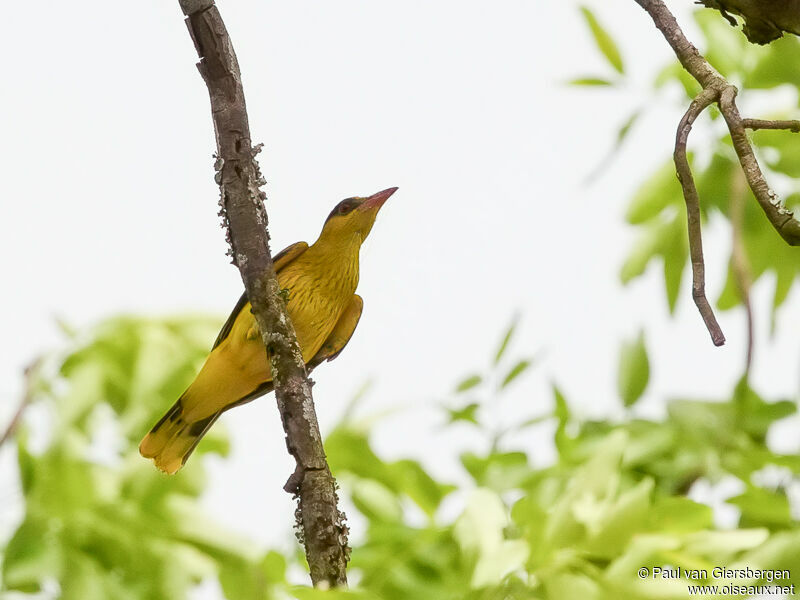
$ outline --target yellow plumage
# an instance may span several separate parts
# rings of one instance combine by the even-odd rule
[[[336,357],[349,340],[360,318],[363,302],[355,293],[359,276],[358,256],[361,244],[368,235],[380,207],[397,188],[390,188],[367,198],[350,198],[339,203],[329,216],[317,241],[312,246],[300,241],[275,256],[274,265],[280,287],[288,291],[287,310],[293,322],[305,363],[312,367]],[[264,346],[247,298],[244,294],[225,324],[197,377],[173,406],[143,439],[139,448],[142,456],[153,459],[158,468],[171,474],[180,469],[205,433],[225,410],[249,401],[272,390],[271,375]]]

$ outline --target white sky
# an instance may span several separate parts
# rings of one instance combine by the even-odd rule
[[[653,373],[642,410],[652,414],[668,396],[725,396],[740,372],[745,344],[742,312],[719,314],[730,344],[715,350],[691,302],[687,272],[676,320],[668,318],[659,265],[628,289],[619,287],[618,270],[635,233],[622,222],[625,205],[642,178],[669,156],[680,111],[675,103],[661,100],[649,112],[615,162],[590,186],[582,182],[609,147],[620,123],[644,101],[653,72],[672,58],[665,42],[635,2],[592,3],[621,46],[632,82],[619,91],[576,89],[562,83],[575,76],[611,74],[581,22],[576,3],[535,1],[277,2],[219,2],[241,64],[254,141],[266,143],[260,162],[266,176],[273,252],[297,240],[313,241],[331,207],[341,199],[399,185],[400,190],[384,208],[362,252],[360,292],[366,307],[356,335],[341,357],[315,372],[315,396],[323,429],[328,429],[365,379],[375,382],[361,409],[368,414],[396,407],[410,408],[376,428],[375,444],[385,456],[422,456],[438,476],[458,479],[457,450],[476,441],[466,429],[442,434],[434,406],[460,377],[486,364],[512,314],[523,316],[514,350],[522,354],[547,353],[537,372],[519,383],[501,409],[511,416],[550,409],[549,381],[556,380],[582,415],[618,414],[615,385],[618,342],[646,325]],[[5,85],[0,90],[0,162],[4,184],[0,253],[5,287],[2,301],[6,342],[0,350],[0,418],[11,414],[21,389],[20,369],[35,355],[61,342],[54,316],[80,326],[123,312],[157,315],[205,311],[225,317],[242,290],[238,272],[226,260],[212,168],[213,135],[206,90],[194,67],[196,56],[175,1],[142,1],[134,11],[122,3],[96,1],[17,3],[7,6],[0,53],[18,58],[4,62]],[[236,438],[232,460],[213,461],[208,506],[218,519],[265,542],[287,544],[292,506],[281,486],[292,469],[272,397],[230,412],[225,419]],[[800,354],[795,334],[779,334],[768,347],[766,319],[759,322],[755,387],[769,394],[797,395]],[[706,234],[708,286],[713,299],[721,288],[730,231],[714,225]],[[778,323],[779,330],[797,332],[800,321],[796,288]],[[771,299],[772,281],[766,280],[754,290],[762,314]],[[671,2],[685,26],[690,2]],[[541,440],[530,437],[519,442],[545,453]],[[788,438],[786,449],[797,449],[797,437]]]

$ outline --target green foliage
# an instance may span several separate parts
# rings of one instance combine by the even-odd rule
[[[470,484],[458,486],[437,480],[418,460],[384,460],[372,448],[369,431],[347,419],[325,440],[331,467],[365,524],[352,551],[351,572],[360,583],[349,591],[325,591],[287,584],[287,571],[299,558],[261,550],[217,527],[195,502],[204,485],[203,462],[195,459],[177,477],[164,477],[136,454],[136,443],[155,417],[187,383],[213,337],[214,323],[202,320],[162,321],[115,319],[104,324],[61,361],[59,370],[40,371],[37,402],[53,411],[57,425],[44,451],[32,452],[27,428],[17,438],[20,476],[26,503],[25,518],[3,551],[3,589],[34,594],[50,579],[57,581],[63,598],[183,598],[200,579],[217,577],[227,598],[355,598],[388,600],[414,598],[489,600],[512,598],[683,598],[686,586],[669,580],[638,579],[639,567],[669,564],[689,568],[735,563],[800,571],[800,531],[785,489],[765,484],[765,471],[779,469],[790,479],[800,474],[800,458],[773,453],[765,443],[772,425],[796,413],[794,402],[764,400],[742,380],[726,400],[671,400],[665,420],[584,421],[574,414],[564,394],[554,387],[551,407],[501,430],[489,419],[509,382],[521,380],[534,362],[508,355],[516,324],[505,332],[487,370],[466,378],[443,409],[449,427],[468,422],[489,443],[461,452],[460,459]],[[713,484],[725,478],[742,481],[743,491],[727,501],[740,511],[739,529],[716,531],[710,508],[684,496],[698,480]],[[622,347],[619,390],[626,406],[635,403],[648,382],[649,364],[642,334]],[[511,434],[529,426],[551,436],[557,459],[543,465],[510,441]],[[114,450],[101,462],[90,451],[99,431],[115,431]],[[197,452],[226,452],[224,438],[218,433]],[[460,508],[442,510],[446,499]],[[462,405],[464,395],[482,397]]]
[[[673,400],[663,422],[632,418],[617,424],[600,421],[583,421],[574,415],[562,393],[555,389],[551,412],[529,420],[534,424],[556,423],[552,438],[559,455],[553,464],[538,467],[526,451],[507,442],[508,432],[498,432],[483,422],[484,407],[498,401],[490,396],[470,416],[489,443],[488,450],[463,452],[460,459],[473,484],[461,490],[462,507],[455,517],[441,518],[441,504],[454,490],[448,487],[430,503],[422,506],[406,491],[391,462],[383,461],[370,448],[369,434],[343,422],[326,444],[331,457],[348,456],[343,462],[334,458],[335,472],[368,522],[365,541],[353,549],[352,569],[361,578],[358,592],[386,600],[417,597],[453,599],[686,598],[686,582],[638,578],[637,569],[668,564],[688,568],[709,568],[722,563],[793,569],[799,566],[800,524],[793,518],[785,491],[759,485],[760,472],[777,467],[796,477],[800,472],[800,458],[773,453],[764,445],[769,429],[777,422],[796,413],[794,402],[766,402],[742,381],[727,399],[713,401]],[[734,477],[744,482],[746,491],[727,500],[741,510],[740,529],[715,530],[712,509],[683,495],[698,481],[713,483]],[[648,368],[642,336],[631,345],[628,369],[634,390],[642,390]],[[502,381],[505,369],[497,364],[480,378],[485,382]],[[413,503],[424,510],[429,520],[421,526],[414,516]],[[371,486],[369,507],[360,496]]]
[[[250,543],[214,526],[212,519],[201,511],[196,500],[206,484],[202,461],[194,460],[176,477],[163,476],[137,454],[138,442],[157,417],[179,396],[203,360],[219,323],[204,319],[149,320],[120,317],[104,323],[62,359],[53,358],[49,367],[37,371],[36,402],[50,413],[54,426],[44,451],[33,451],[29,433],[24,427],[17,438],[17,453],[25,507],[24,519],[4,549],[2,567],[2,589],[31,593],[40,590],[47,579],[57,580],[64,599],[172,599],[185,597],[187,591],[203,578],[218,576],[228,598],[258,599],[272,596],[263,582],[283,583],[285,566],[274,554],[263,555]],[[227,439],[217,427],[197,453],[227,453]]]
[[[800,474],[800,458],[773,453],[765,443],[774,424],[796,413],[794,402],[764,400],[742,380],[727,398],[711,401],[680,399],[670,400],[664,421],[629,418],[617,423],[581,420],[556,386],[550,403],[520,423],[498,429],[491,417],[511,381],[523,381],[534,361],[514,357],[510,350],[515,324],[506,331],[485,372],[477,373],[442,408],[448,427],[467,423],[486,441],[459,453],[467,483],[458,486],[437,480],[419,460],[385,460],[373,448],[369,431],[347,418],[325,440],[331,467],[363,524],[352,550],[351,575],[358,584],[348,591],[315,590],[286,582],[290,566],[303,566],[298,556],[263,551],[219,528],[196,505],[204,484],[203,463],[195,459],[177,477],[164,477],[136,454],[136,443],[155,417],[186,384],[213,335],[213,324],[202,320],[162,321],[119,319],[104,323],[48,376],[43,370],[36,402],[54,412],[56,426],[44,452],[33,452],[26,428],[17,439],[19,466],[26,504],[25,518],[5,548],[2,568],[4,589],[33,594],[48,580],[57,580],[63,598],[100,599],[182,598],[202,578],[216,578],[229,599],[308,598],[399,600],[421,598],[481,600],[591,598],[684,598],[686,582],[638,578],[637,569],[667,564],[689,568],[738,563],[800,572],[800,530],[784,487],[771,485],[763,473],[777,469],[791,479]],[[724,478],[742,481],[742,492],[726,501],[740,511],[739,529],[715,530],[712,509],[684,496],[699,480],[713,485]],[[650,366],[641,334],[621,352],[620,389],[624,403],[632,405],[646,386]],[[557,458],[544,464],[512,440],[524,428],[536,428],[537,437],[550,436]],[[101,462],[89,451],[100,430],[115,432],[114,450]],[[225,452],[224,438],[218,435],[197,452]]]

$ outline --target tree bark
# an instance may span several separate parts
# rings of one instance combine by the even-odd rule
[[[267,216],[263,202],[265,195],[259,188],[265,183],[254,157],[261,147],[252,147],[241,76],[232,44],[220,14],[212,0],[179,0],[189,30],[200,58],[197,66],[208,88],[217,145],[216,180],[220,187],[220,214],[226,227],[232,260],[239,270],[266,348],[274,383],[277,402],[286,435],[287,448],[296,461],[296,469],[284,488],[298,498],[297,522],[299,539],[304,543],[312,581],[316,587],[346,586],[346,565],[349,552],[344,514],[339,511],[336,486],[326,460],[305,365],[275,274],[268,243]]]

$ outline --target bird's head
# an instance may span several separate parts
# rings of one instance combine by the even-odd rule
[[[355,197],[346,199],[338,203],[331,212],[325,222],[320,238],[340,242],[348,242],[357,237],[359,244],[366,238],[370,231],[381,207],[398,188],[392,187],[367,197]]]

